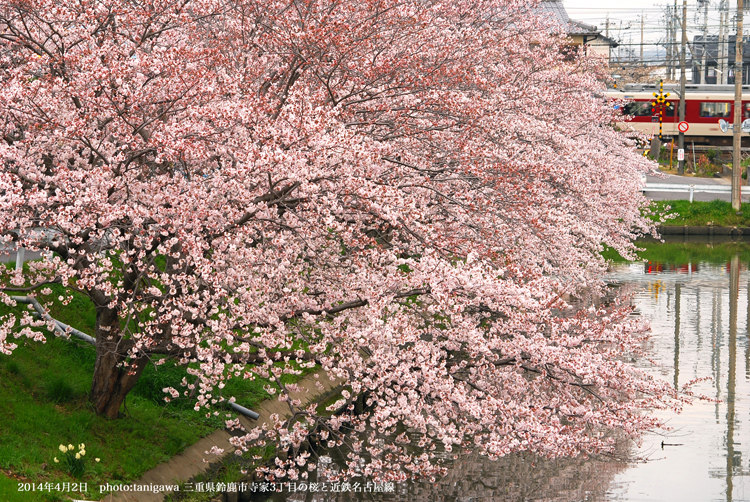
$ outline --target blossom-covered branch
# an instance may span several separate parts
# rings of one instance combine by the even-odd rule
[[[227,379],[264,377],[291,411],[273,430],[254,430],[235,441],[242,449],[269,439],[291,452],[272,475],[305,476],[306,457],[299,446],[315,437],[346,445],[353,462],[367,451],[366,472],[394,479],[439,470],[435,449],[468,446],[493,457],[524,449],[551,456],[595,452],[611,447],[606,430],[619,429],[634,436],[658,424],[645,410],[681,402],[671,389],[623,361],[624,353],[639,354],[644,328],[630,319],[627,304],[569,314],[564,295],[602,295],[603,246],[632,257],[632,237],[654,230],[641,213],[647,203],[638,193],[640,174],[651,167],[611,125],[617,117],[602,96],[602,62],[579,55],[563,60],[564,39],[533,12],[534,3],[519,0],[341,1],[190,0],[179,2],[30,0],[0,4],[0,233],[6,241],[45,253],[23,271],[0,270],[3,291],[33,289],[53,281],[87,295],[96,306],[96,362],[90,398],[97,412],[113,419],[152,356],[175,356],[197,380],[196,406],[211,409],[224,399],[218,391]],[[342,414],[326,416],[295,403],[280,376],[317,364],[343,384]],[[40,326],[8,316],[0,327],[0,352],[12,352],[16,336],[40,337]],[[348,435],[353,429],[399,433],[394,445]],[[403,446],[411,441],[422,449],[419,455]]]

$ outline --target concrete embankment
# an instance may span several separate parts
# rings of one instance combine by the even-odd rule
[[[750,227],[718,226],[709,225],[707,226],[659,226],[658,229],[659,234],[665,236],[684,235],[721,236],[739,237],[750,238]]]

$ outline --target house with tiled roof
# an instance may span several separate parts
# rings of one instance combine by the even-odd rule
[[[559,26],[560,30],[568,35],[571,47],[585,47],[587,51],[602,55],[609,61],[610,49],[618,46],[617,42],[601,33],[596,26],[591,25],[570,19],[564,6],[562,0],[542,0],[538,7],[555,25]]]

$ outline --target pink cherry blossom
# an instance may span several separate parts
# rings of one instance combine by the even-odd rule
[[[640,174],[651,167],[612,126],[617,117],[604,99],[603,62],[583,56],[561,57],[566,41],[533,12],[534,2],[516,0],[342,1],[189,0],[177,3],[75,0],[25,0],[0,4],[0,234],[9,242],[44,254],[25,271],[0,269],[4,301],[58,283],[88,296],[96,306],[96,364],[90,397],[98,414],[114,418],[149,361],[165,355],[190,366],[185,384],[197,407],[211,413],[227,399],[221,388],[228,378],[268,378],[268,391],[283,395],[290,415],[232,440],[241,449],[273,442],[288,453],[268,474],[296,478],[304,465],[304,442],[319,441],[348,448],[352,468],[367,456],[362,472],[388,481],[440,471],[436,448],[467,447],[494,458],[522,449],[548,456],[585,454],[610,449],[613,429],[635,437],[659,424],[647,411],[680,404],[684,399],[625,360],[640,353],[647,327],[631,316],[628,302],[612,299],[591,310],[572,312],[567,297],[598,299],[603,293],[604,245],[632,257],[632,237],[654,229],[641,214],[647,203],[638,193]],[[281,377],[318,365],[344,386],[339,415],[327,417],[291,398]],[[0,325],[0,353],[12,353],[16,336],[41,337],[45,326],[7,315]],[[383,443],[377,434],[394,433],[395,443]],[[350,430],[367,431],[368,438],[349,438]]]

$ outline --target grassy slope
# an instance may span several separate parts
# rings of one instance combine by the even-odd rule
[[[745,242],[708,245],[704,243],[670,243],[648,242],[637,242],[638,246],[644,250],[639,253],[641,259],[652,262],[664,263],[685,264],[689,262],[696,263],[702,262],[719,264],[726,263],[737,253],[742,263],[750,263],[750,243]],[[617,262],[622,262],[626,261],[611,249],[601,253],[605,258]]]
[[[136,479],[149,469],[166,460],[203,436],[223,426],[224,413],[206,418],[205,411],[194,412],[187,398],[164,404],[162,388],[170,386],[180,389],[179,382],[187,375],[185,369],[168,363],[158,367],[149,366],[126,402],[125,417],[114,421],[106,420],[94,414],[87,402],[95,358],[93,347],[81,342],[69,342],[49,335],[45,344],[22,338],[16,341],[19,346],[11,356],[0,355],[0,401],[2,408],[0,415],[0,498],[3,502],[49,500],[61,500],[55,493],[18,493],[16,478],[35,483],[75,481],[52,458],[61,456],[58,445],[86,443],[87,472],[82,480],[88,482],[89,494],[71,494],[90,499],[99,498],[98,483],[128,482]],[[52,307],[51,314],[58,319],[92,335],[95,316],[93,307],[85,297],[76,296],[67,308],[58,304]],[[251,407],[269,396],[261,387],[266,382],[237,379],[229,382],[222,392],[226,397],[235,396],[240,404]],[[15,310],[2,306],[0,315],[27,307],[21,304]],[[56,287],[53,296],[59,295],[62,291]],[[102,458],[100,463],[93,462],[95,457]]]
[[[677,217],[668,220],[661,224],[668,226],[705,226],[710,224],[718,226],[733,226],[750,227],[750,204],[742,204],[743,215],[738,216],[732,208],[730,203],[718,200],[707,202],[691,202],[684,200],[674,201],[654,201],[652,207],[657,214],[673,214]]]
[[[73,481],[60,465],[53,462],[53,457],[61,457],[58,445],[85,443],[89,468],[84,480],[89,482],[89,490],[95,490],[97,482],[133,480],[150,468],[166,460],[213,429],[195,417],[183,416],[147,398],[134,395],[127,400],[127,418],[111,421],[96,416],[89,407],[86,398],[91,379],[92,349],[51,337],[46,344],[26,341],[10,356],[0,356],[0,402],[4,402],[4,413],[0,414],[0,429],[4,438],[0,444],[0,467],[33,483]],[[27,493],[18,500],[30,500]],[[102,458],[100,463],[93,462],[95,457]]]

